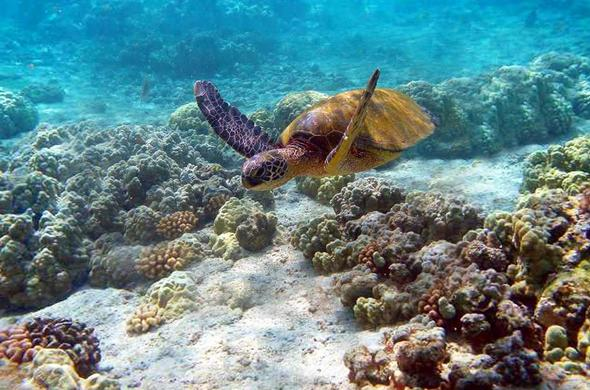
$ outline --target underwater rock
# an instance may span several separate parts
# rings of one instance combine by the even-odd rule
[[[37,126],[39,119],[37,109],[26,99],[19,95],[4,89],[0,88],[0,139],[10,138],[20,133],[31,131]]]
[[[54,80],[47,83],[33,83],[27,86],[21,90],[21,94],[27,98],[34,103],[47,103],[45,104],[58,103],[63,102],[65,95],[64,89],[60,86],[58,82]]]

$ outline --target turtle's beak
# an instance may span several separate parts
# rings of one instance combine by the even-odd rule
[[[242,175],[241,177],[243,186],[248,189],[251,189],[265,183],[264,181],[258,178],[246,176]]]

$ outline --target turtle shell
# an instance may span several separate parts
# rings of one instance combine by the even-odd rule
[[[397,91],[389,89],[376,89],[369,103],[363,127],[359,136],[355,142],[355,146],[359,148],[374,148],[387,151],[398,152],[408,148],[432,133],[435,127],[430,115],[409,97]],[[294,119],[282,133],[279,139],[282,145],[286,145],[294,140],[302,140],[328,153],[337,145],[345,131],[359,103],[363,90],[353,90],[338,94],[319,103],[304,112]]]

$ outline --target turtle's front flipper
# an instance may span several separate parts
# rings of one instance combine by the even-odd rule
[[[198,106],[209,123],[217,134],[230,146],[239,153],[246,157],[250,157],[265,150],[273,149],[276,147],[270,142],[270,137],[237,109],[225,102],[213,84],[207,81],[196,81],[194,85],[194,92]]]
[[[380,70],[376,69],[369,80],[366,88],[362,95],[359,103],[343,135],[338,144],[330,153],[324,162],[325,166],[325,171],[329,174],[335,175],[339,174],[342,164],[346,158],[353,144],[360,132],[366,115],[368,104],[374,92],[380,74]]]

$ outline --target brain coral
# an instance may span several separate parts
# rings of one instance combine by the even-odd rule
[[[96,366],[101,359],[98,339],[93,335],[93,329],[88,327],[84,324],[64,319],[35,318],[22,324],[0,331],[0,358],[5,358],[19,364],[32,361],[41,349],[59,349],[65,351],[74,364],[78,373],[83,376],[87,376],[96,370]]]
[[[38,113],[35,107],[27,100],[21,96],[4,89],[0,88],[0,139],[5,138],[9,138],[19,133],[33,130],[38,123]]]
[[[120,384],[115,380],[98,373],[94,373],[86,378],[81,377],[76,370],[75,364],[71,358],[65,351],[58,349],[41,349],[36,355],[33,361],[31,377],[30,381],[39,388],[54,389],[106,390],[117,390],[121,389]]]

